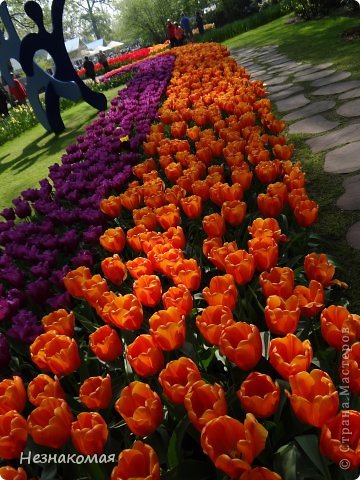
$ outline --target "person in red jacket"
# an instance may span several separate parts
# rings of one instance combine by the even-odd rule
[[[9,91],[11,96],[15,101],[17,105],[21,105],[26,104],[27,96],[26,90],[22,83],[18,80],[14,74],[12,74],[13,84],[13,86],[9,85]]]
[[[166,29],[166,35],[170,43],[172,49],[176,44],[175,31],[175,24],[169,19],[167,20]]]

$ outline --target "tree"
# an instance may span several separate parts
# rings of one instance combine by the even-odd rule
[[[72,16],[73,20],[77,18],[84,32],[86,32],[91,36],[95,36],[96,40],[109,35],[110,28],[109,25],[109,12],[113,8],[111,0],[73,0],[68,4],[67,12]]]

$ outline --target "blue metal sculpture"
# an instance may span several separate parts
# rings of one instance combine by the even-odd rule
[[[27,77],[27,92],[29,101],[37,118],[46,130],[61,133],[65,128],[61,117],[59,101],[61,97],[76,101],[82,98],[93,107],[99,110],[105,110],[107,106],[106,98],[103,94],[92,91],[79,77],[72,64],[65,47],[62,18],[65,0],[54,0],[51,9],[51,14],[53,29],[51,33],[46,30],[43,21],[43,13],[40,5],[33,1],[27,2],[24,7],[26,13],[35,23],[38,27],[38,32],[26,35],[23,40],[20,40],[10,17],[6,2],[0,3],[0,17],[6,29],[8,38],[5,38],[4,34],[0,31],[0,69],[5,80],[10,86],[13,82],[9,68],[9,61],[12,57],[20,63]],[[34,56],[39,49],[46,50],[52,56],[55,66],[54,76],[48,74],[34,62]],[[39,98],[40,91],[45,91],[45,110]]]

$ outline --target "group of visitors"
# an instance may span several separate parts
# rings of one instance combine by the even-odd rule
[[[171,21],[169,18],[166,25],[166,34],[167,38],[170,42],[171,47],[183,45],[187,41],[193,41],[193,36],[192,29],[191,20],[185,13],[181,13],[180,23]],[[204,34],[204,22],[200,12],[198,10],[196,13],[195,19],[199,34]]]
[[[96,83],[97,83],[96,78],[95,66],[93,62],[86,56],[84,60],[83,68],[85,69],[86,76],[92,80]],[[110,69],[107,58],[103,51],[100,50],[98,56],[98,63],[100,63],[103,67],[106,74]]]

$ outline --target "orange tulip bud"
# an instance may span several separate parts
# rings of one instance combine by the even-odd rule
[[[305,188],[298,188],[291,190],[288,194],[288,199],[289,205],[292,210],[294,210],[297,204],[301,201],[308,200],[308,197]]]
[[[45,333],[51,330],[55,330],[59,335],[66,335],[70,337],[74,336],[74,329],[75,317],[73,312],[68,313],[65,309],[60,309],[50,313],[42,318],[41,322],[44,327]]]
[[[261,214],[265,217],[277,217],[282,211],[284,206],[282,197],[276,194],[271,196],[269,193],[263,194],[265,193],[260,193],[257,197],[257,202],[258,208]]]
[[[249,253],[253,255],[256,269],[261,272],[268,270],[276,265],[278,261],[278,245],[273,237],[256,237],[248,241],[249,249]]]
[[[59,380],[57,376],[53,378],[45,374],[39,374],[28,384],[27,391],[28,397],[30,402],[35,406],[39,406],[44,398],[54,397],[61,399],[65,399],[65,393],[63,390]]]
[[[150,446],[139,441],[134,443],[133,448],[124,450],[119,454],[118,465],[113,470],[111,476],[111,480],[129,480],[133,479],[142,480],[160,480],[160,469],[158,457],[154,449]]]
[[[173,267],[171,271],[171,277],[176,285],[182,284],[186,286],[190,291],[195,291],[200,287],[201,279],[201,270],[195,259],[180,259]]]
[[[73,296],[83,298],[83,291],[82,287],[85,280],[91,278],[91,273],[88,267],[79,267],[78,268],[67,273],[63,280],[65,287],[69,294]]]
[[[274,161],[261,161],[256,165],[255,169],[255,173],[260,182],[264,184],[269,184],[275,181],[275,179],[279,176],[279,172],[278,167]]]
[[[165,167],[164,172],[166,176],[171,182],[175,183],[178,178],[183,174],[183,170],[181,164],[177,162],[171,162]]]
[[[291,395],[286,389],[285,391],[290,400],[291,405],[294,412],[300,421],[320,428],[324,423],[336,415],[339,407],[339,395],[329,375],[321,370],[314,368],[310,373],[303,371],[289,377],[289,381],[292,392]]]
[[[279,225],[275,218],[269,218],[263,219],[259,217],[253,221],[252,225],[247,228],[249,232],[253,238],[270,237],[274,238],[275,242],[282,241],[286,241],[286,236],[281,234],[281,230]]]
[[[159,372],[163,368],[164,362],[164,357],[162,351],[155,343],[151,335],[141,334],[127,347],[127,358],[134,371],[139,375],[145,377],[153,375]]]
[[[226,270],[225,261],[227,255],[231,253],[236,251],[238,247],[235,241],[231,242],[226,242],[222,244],[221,238],[217,237],[212,237],[218,240],[212,242],[211,239],[204,240],[204,246],[206,241],[210,245],[216,244],[211,248],[207,256],[207,257],[219,270],[224,271]],[[216,245],[219,241],[220,245],[218,248]]]
[[[119,336],[115,330],[108,325],[104,325],[104,326],[97,328],[93,333],[89,335],[89,344],[90,348],[95,355],[101,360],[105,362],[113,361],[122,354],[122,344]]]
[[[108,257],[101,261],[101,265],[102,271],[106,278],[107,278],[116,285],[120,286],[127,277],[127,272],[125,264],[121,260],[118,254],[114,254],[112,257]]]
[[[202,250],[205,257],[208,258],[211,253],[212,248],[218,248],[222,246],[223,242],[221,237],[209,237],[211,238],[206,238],[203,242],[203,246]],[[231,242],[228,244],[230,245],[233,243]]]
[[[221,210],[221,214],[227,223],[228,223],[232,226],[236,226],[241,224],[245,218],[247,207],[246,203],[239,200],[234,200],[230,201],[225,201],[222,205]]]
[[[175,227],[179,225],[181,220],[180,215],[180,210],[175,204],[169,204],[159,208],[156,208],[155,213],[157,221],[164,230],[166,230],[171,227]]]
[[[155,213],[152,208],[146,207],[144,207],[140,209],[134,209],[133,212],[133,220],[136,226],[140,226],[141,225],[145,227],[149,230],[154,230],[157,226],[157,219]]]
[[[170,307],[166,310],[160,310],[153,314],[149,319],[150,333],[159,347],[165,351],[170,351],[181,347],[185,340],[185,319],[175,307]]]
[[[280,388],[276,381],[275,384],[270,376],[257,372],[252,372],[242,383],[240,388],[237,392],[237,395],[245,411],[253,414],[257,417],[263,418],[273,415],[277,410],[280,398]]]
[[[264,296],[268,297],[272,295],[277,295],[285,299],[292,295],[294,288],[294,273],[292,269],[288,267],[274,267],[268,272],[265,271],[260,274],[259,278],[259,282]]]
[[[308,317],[316,315],[320,311],[324,308],[324,300],[325,302],[323,286],[318,282],[314,280],[310,280],[309,287],[299,285],[295,287],[293,293],[298,296],[300,309],[302,314]]]
[[[321,332],[323,337],[328,344],[338,350],[342,350],[343,346],[351,344],[360,338],[360,317],[357,315],[352,315],[344,306],[338,306],[332,305],[322,311],[320,316],[321,326]]]
[[[130,260],[126,262],[126,267],[128,270],[131,276],[135,279],[139,278],[143,275],[152,275],[154,272],[151,262],[146,258],[142,257],[138,257],[133,260]]]
[[[102,236],[100,236],[99,241],[103,248],[112,253],[116,253],[122,251],[125,245],[126,241],[125,233],[121,227],[114,228],[110,228],[106,230]]]
[[[11,410],[4,414],[0,414],[0,458],[5,459],[15,459],[19,457],[26,446],[28,437],[28,426],[26,420],[16,410]]]
[[[219,214],[215,213],[208,215],[203,218],[202,223],[203,228],[208,237],[221,237],[224,235],[225,231],[225,222],[223,218]]]
[[[269,184],[267,187],[267,193],[271,196],[278,195],[282,200],[284,205],[287,203],[288,199],[288,190],[286,186],[283,182],[277,182],[275,183]]]
[[[97,303],[97,302],[104,293],[108,292],[108,286],[106,280],[100,275],[98,274],[93,276],[89,279],[85,280],[82,286],[83,292],[84,297],[89,304],[95,308]]]
[[[140,238],[141,234],[147,232],[148,230],[145,226],[145,225],[140,224],[131,229],[128,230],[126,236],[127,234],[127,243],[129,244],[130,248],[134,250],[136,252],[140,252],[142,251],[142,247]],[[156,220],[155,218],[155,222],[156,224]]]
[[[227,306],[219,305],[214,306],[210,306],[204,309],[200,315],[196,317],[196,325],[199,330],[203,336],[210,344],[218,346],[220,342],[220,337],[225,327],[235,324],[231,310]]]
[[[144,305],[150,307],[155,307],[159,302],[161,298],[162,292],[162,287],[160,279],[157,275],[143,275],[134,281],[133,285],[133,289],[134,293],[139,301]]]
[[[257,467],[250,470],[244,472],[239,479],[240,480],[283,480],[281,476],[276,473],[272,471],[271,471],[265,467]]]
[[[136,435],[143,437],[148,435],[156,430],[163,420],[163,407],[160,398],[156,392],[152,391],[149,385],[135,380],[122,390],[120,396],[116,402],[115,407],[116,411],[122,416],[130,430]]]
[[[192,384],[201,379],[201,375],[196,364],[190,359],[186,357],[180,357],[179,359],[169,362],[159,375],[159,382],[163,389],[165,395],[172,403],[179,404],[183,404],[185,396]]]
[[[233,169],[232,167],[231,178],[233,183],[239,183],[242,187],[243,191],[247,191],[250,187],[252,183],[253,176],[253,172],[249,170],[248,165],[249,164],[245,164],[240,166],[236,165]],[[227,163],[229,164],[230,163],[229,159],[227,159]]]
[[[72,422],[71,429],[71,438],[75,449],[83,455],[102,454],[107,440],[108,434],[107,424],[99,413],[95,412],[81,412],[77,417],[76,421]]]
[[[313,354],[311,344],[309,340],[304,340],[303,342],[293,334],[288,334],[283,338],[278,338],[271,340],[269,348],[269,360],[271,364],[275,369],[283,378],[288,379],[290,375],[295,375],[300,372],[308,370],[311,363]]]
[[[155,161],[151,158],[148,159],[132,167],[132,172],[135,176],[141,180],[142,180],[144,174],[156,169],[156,165]]]
[[[50,371],[56,375],[67,375],[73,373],[80,365],[80,358],[76,341],[68,336],[62,335],[58,335],[53,330],[40,335],[35,340],[30,347],[31,360],[41,369]]]
[[[209,199],[210,193],[210,188],[206,181],[202,180],[196,180],[192,185],[192,190],[194,194],[201,197],[203,201],[205,201]]]
[[[225,327],[221,334],[219,344],[220,350],[227,358],[238,366],[241,370],[249,370],[256,366],[262,355],[262,346],[261,337],[258,328],[254,325],[243,322],[237,322],[232,325]]]
[[[232,275],[227,274],[225,275],[212,277],[209,287],[205,287],[202,292],[203,297],[208,304],[209,305],[223,305],[228,306],[230,310],[234,310],[238,294]]]
[[[270,331],[278,335],[285,335],[289,333],[294,333],[297,327],[300,317],[300,309],[298,305],[298,296],[294,295],[285,300],[278,296],[271,296],[267,298],[267,304],[265,308],[265,317],[267,325]]]
[[[0,414],[4,414],[11,410],[15,410],[20,413],[21,413],[25,406],[27,398],[26,397],[26,393],[23,381],[21,377],[14,375],[12,379],[5,379],[0,382]]]
[[[185,214],[188,218],[193,219],[197,218],[201,215],[202,209],[202,199],[200,196],[196,195],[192,195],[181,199],[180,203],[183,210]]]
[[[112,391],[111,378],[109,374],[107,374],[106,377],[98,376],[94,377],[90,377],[85,380],[80,387],[79,394],[79,399],[89,410],[93,410],[104,409],[108,407],[112,399]]]
[[[178,226],[176,227],[171,227],[162,234],[164,239],[166,243],[170,243],[175,249],[179,249],[183,250],[184,249],[186,244],[186,240],[182,227]]]
[[[142,194],[140,190],[138,189],[131,189],[133,190],[128,190],[122,194],[119,195],[120,200],[122,207],[126,208],[127,210],[132,211],[139,208],[141,204],[142,200]]]
[[[103,311],[105,315],[108,315],[114,325],[121,329],[128,330],[136,330],[140,328],[143,320],[143,312],[141,304],[134,294],[127,294],[125,295],[119,295],[109,303],[103,307]]]
[[[25,471],[24,469],[20,467],[16,470],[16,469],[10,466],[2,466],[4,467],[0,467],[0,477],[4,480],[27,480],[27,476]]]
[[[225,264],[226,272],[232,275],[236,283],[240,285],[243,285],[250,282],[255,272],[255,265],[254,256],[248,253],[244,250],[237,250],[225,256]]]
[[[118,217],[120,215],[122,207],[121,202],[121,200],[119,196],[110,196],[110,197],[102,199],[100,203],[100,210],[105,214],[111,217],[112,218]]]
[[[162,301],[165,308],[167,309],[170,307],[176,307],[181,315],[188,315],[191,313],[193,306],[193,299],[191,294],[188,288],[182,284],[177,285],[169,288],[162,296]]]
[[[304,200],[297,202],[297,203],[294,209],[295,218],[299,226],[303,227],[307,227],[313,225],[316,221],[318,216],[319,206],[315,201],[307,200]]]
[[[57,449],[63,447],[69,438],[71,430],[71,425],[73,418],[71,411],[67,403],[63,399],[59,399],[50,397],[42,400],[41,404],[31,412],[28,418],[28,424],[29,432],[35,442],[40,445]]]

